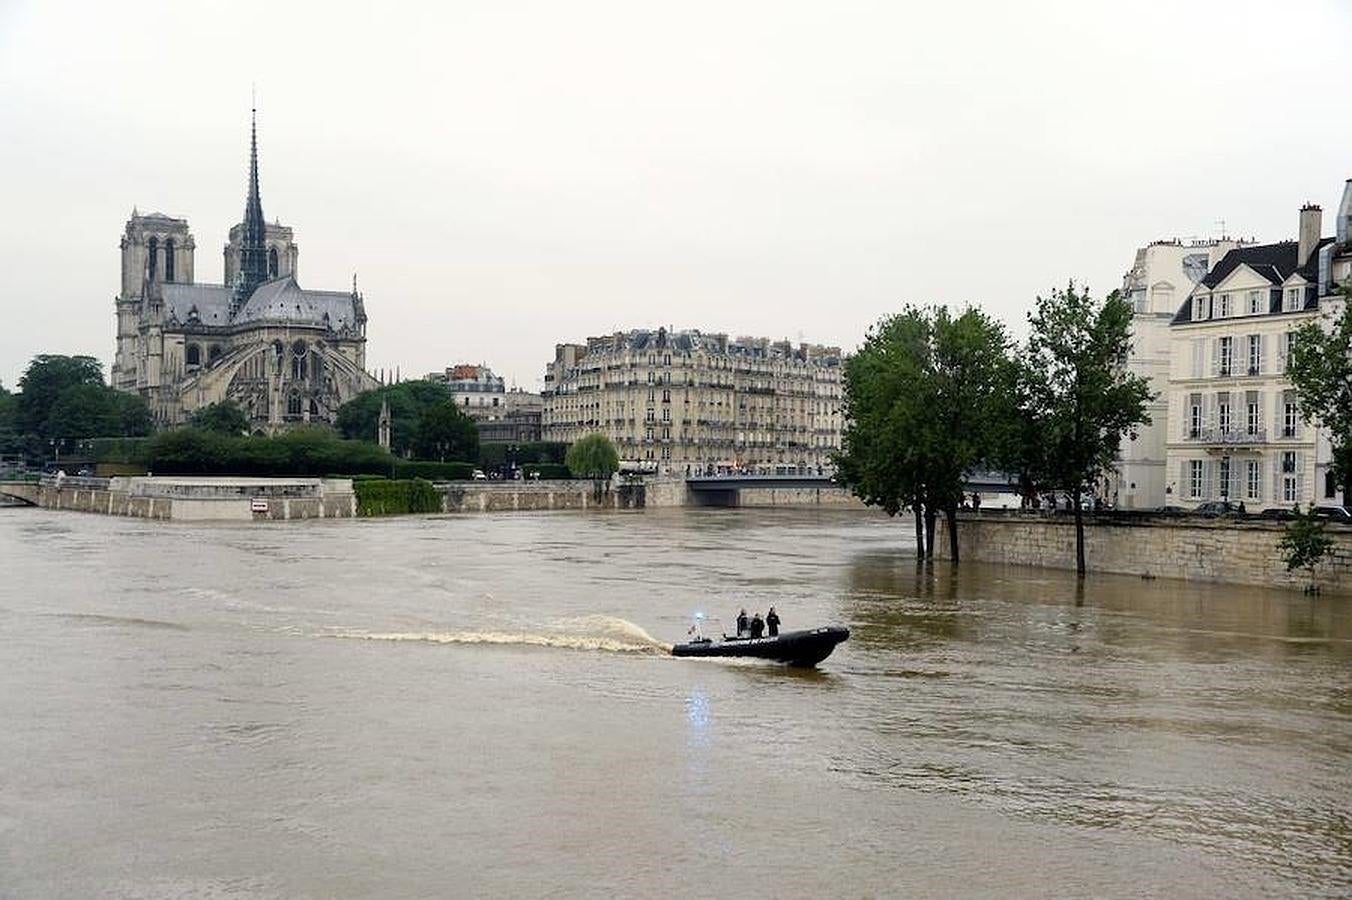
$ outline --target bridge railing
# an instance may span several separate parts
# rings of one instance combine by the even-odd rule
[[[108,490],[110,483],[110,478],[83,476],[71,476],[58,474],[44,473],[39,480],[40,485],[46,487],[55,487],[65,489]]]

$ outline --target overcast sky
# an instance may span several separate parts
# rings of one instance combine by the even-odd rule
[[[1021,331],[1033,297],[1076,277],[1100,294],[1119,286],[1137,247],[1155,238],[1240,234],[1268,241],[1293,238],[1302,202],[1322,203],[1327,234],[1352,161],[1346,82],[1352,23],[1350,0],[1171,2],[701,2],[461,2],[394,4],[204,2],[76,3],[0,0],[0,378],[10,388],[37,352],[92,354],[112,364],[120,235],[132,207],[186,217],[197,242],[196,280],[220,282],[225,234],[244,212],[251,82],[257,84],[263,211],[295,229],[302,287],[344,290],[356,270],[368,313],[368,364],[418,375],[459,362],[484,362],[523,387],[536,387],[556,344],[618,329],[666,325],[856,346],[870,323],[908,302],[977,303]]]

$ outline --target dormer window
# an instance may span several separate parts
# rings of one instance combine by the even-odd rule
[[[1300,288],[1288,288],[1285,293],[1285,299],[1284,310],[1289,312],[1294,311],[1300,311],[1303,307],[1302,296],[1302,292]]]
[[[1195,321],[1201,321],[1207,319],[1207,296],[1204,294],[1199,294],[1194,297],[1192,311],[1192,319]]]
[[[1248,291],[1247,306],[1248,315],[1258,315],[1263,312],[1262,305],[1262,296],[1261,291]]]
[[[1232,310],[1231,295],[1228,293],[1224,293],[1219,296],[1218,307],[1214,315],[1218,318],[1229,318],[1232,314]]]

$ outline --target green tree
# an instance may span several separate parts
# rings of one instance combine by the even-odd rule
[[[1085,492],[1095,487],[1118,453],[1122,436],[1139,424],[1149,424],[1146,406],[1152,396],[1147,381],[1125,369],[1130,347],[1131,307],[1115,292],[1099,304],[1072,282],[1065,291],[1053,291],[1050,297],[1038,297],[1036,311],[1029,316],[1031,331],[1022,366],[1023,398],[1026,403],[1024,434],[1042,446],[1021,455],[1039,462],[1048,487],[1065,491],[1072,497],[1076,534],[1077,573],[1083,578],[1085,569],[1082,497]]]
[[[23,448],[22,436],[17,426],[17,409],[18,403],[16,395],[12,393],[0,385],[0,454],[16,454],[21,452]]]
[[[222,434],[235,435],[247,434],[249,427],[249,420],[243,410],[233,401],[224,400],[200,408],[193,412],[189,420],[190,427]]]
[[[337,429],[346,438],[374,442],[378,441],[378,425],[382,401],[388,401],[391,417],[391,451],[400,456],[413,451],[419,421],[426,410],[444,403],[450,396],[445,386],[425,380],[416,380],[386,386],[360,394],[339,408],[336,420]]]
[[[96,358],[86,356],[43,355],[34,357],[20,380],[17,411],[17,427],[20,432],[35,435],[43,439],[68,436],[48,432],[48,421],[53,408],[65,391],[80,386],[103,386],[101,364]]]
[[[951,559],[958,561],[956,513],[963,500],[965,479],[976,468],[993,463],[1004,445],[1012,420],[1013,367],[1009,356],[1010,342],[1001,325],[973,307],[954,318],[946,308],[909,308],[871,329],[861,350],[847,361],[845,375],[846,426],[836,463],[839,476],[861,499],[894,515],[905,507],[913,510],[918,558],[932,557],[936,516],[942,512],[948,524]]]
[[[478,455],[478,432],[476,423],[457,408],[451,399],[445,397],[439,404],[423,409],[415,427],[412,447],[418,457],[425,459],[474,461]]]
[[[1331,470],[1336,484],[1341,487],[1344,506],[1352,505],[1352,288],[1345,288],[1341,314],[1324,329],[1317,321],[1308,322],[1293,334],[1288,357],[1286,374],[1296,389],[1299,408],[1306,421],[1319,423],[1326,432],[1332,446]]]
[[[576,476],[593,478],[596,498],[600,500],[606,481],[619,469],[619,460],[617,451],[610,439],[604,434],[598,432],[584,436],[570,446],[566,456],[566,466]]]
[[[1323,521],[1311,509],[1304,513],[1297,511],[1295,519],[1288,524],[1279,543],[1288,571],[1305,568],[1311,583],[1306,589],[1307,594],[1318,590],[1314,580],[1314,568],[1328,553],[1333,547],[1334,541],[1325,534]]]

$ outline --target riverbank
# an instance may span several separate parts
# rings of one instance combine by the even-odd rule
[[[1289,572],[1277,546],[1285,527],[1282,522],[1248,519],[1207,519],[1196,517],[1124,518],[1085,516],[1086,565],[1090,571],[1221,583],[1301,588],[1310,583],[1305,571]],[[1072,515],[998,511],[959,514],[958,534],[960,559],[966,560],[1072,570],[1076,567],[1075,528]],[[1315,580],[1322,591],[1352,594],[1352,527],[1330,523],[1326,533],[1335,541],[1333,552],[1315,569]],[[949,541],[942,521],[934,544],[937,555],[948,558]]]

